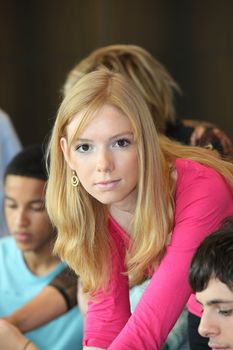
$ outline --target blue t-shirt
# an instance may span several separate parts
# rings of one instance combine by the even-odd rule
[[[60,262],[53,271],[43,276],[36,276],[27,268],[22,253],[17,247],[13,238],[9,236],[0,239],[0,317],[10,314],[37,295],[47,284],[67,266]],[[34,342],[38,346],[40,350],[82,350],[82,345],[83,323],[81,314],[77,306],[61,316],[43,326],[36,329],[25,335]]]

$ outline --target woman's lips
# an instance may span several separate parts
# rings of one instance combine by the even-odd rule
[[[99,182],[94,185],[99,189],[104,190],[109,190],[113,189],[118,186],[118,185],[120,181],[119,179],[117,180],[112,180]]]

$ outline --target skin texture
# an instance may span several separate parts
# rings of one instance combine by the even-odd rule
[[[233,332],[232,334],[233,326],[233,293],[228,287],[228,286],[217,279],[211,279],[208,284],[206,289],[200,292],[197,292],[196,295],[197,300],[201,303],[203,310],[201,320],[198,331],[204,337],[209,337],[209,345],[212,349],[216,350],[220,349],[229,350],[233,349]]]
[[[60,143],[65,157],[71,169],[75,170],[81,184],[89,194],[105,205],[109,205],[112,216],[128,231],[127,227],[125,227],[126,217],[132,214],[135,206],[136,196],[136,188],[138,180],[138,163],[137,148],[134,139],[133,130],[130,122],[127,117],[116,108],[110,105],[104,105],[97,113],[94,118],[83,131],[79,137],[71,147],[71,151],[69,154],[66,138],[62,137]],[[76,129],[77,122],[79,115],[78,113],[68,126],[67,134],[69,139]]]

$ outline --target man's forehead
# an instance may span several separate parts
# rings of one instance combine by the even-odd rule
[[[217,279],[211,279],[208,284],[206,288],[202,291],[198,292],[196,292],[196,298],[198,302],[204,305],[224,304],[228,304],[233,303],[233,291],[229,289],[229,287],[224,283]]]

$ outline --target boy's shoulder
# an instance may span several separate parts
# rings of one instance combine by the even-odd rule
[[[8,255],[12,253],[15,253],[16,249],[17,251],[18,249],[12,236],[5,236],[0,238],[0,254],[6,254]]]

